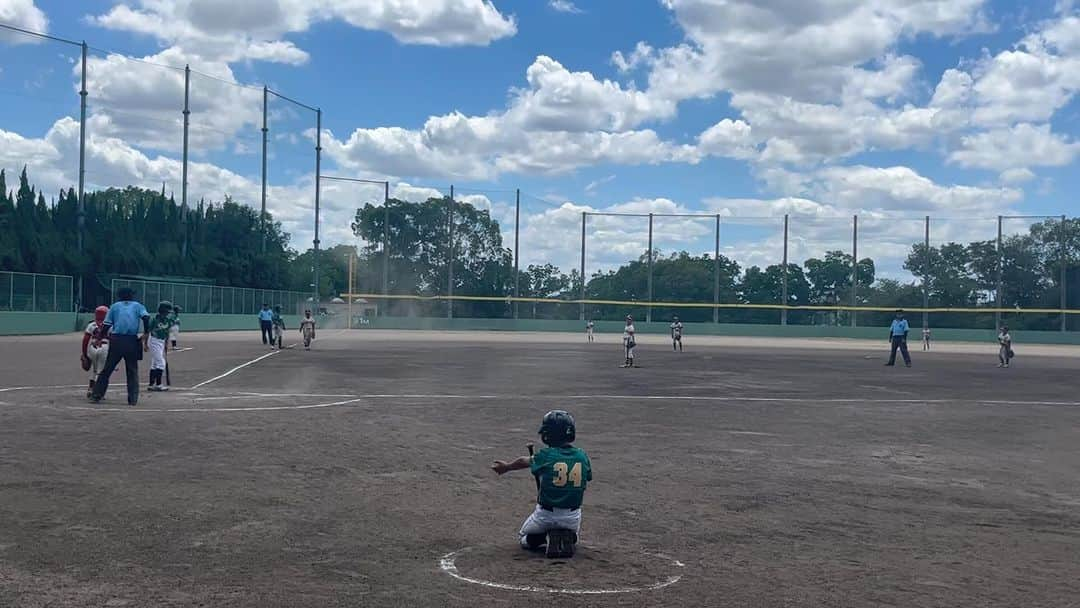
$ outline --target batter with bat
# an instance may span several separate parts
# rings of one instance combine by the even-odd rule
[[[538,433],[546,446],[533,454],[533,444],[528,444],[529,456],[523,456],[511,462],[495,461],[491,468],[500,475],[516,470],[529,469],[534,476],[537,487],[537,503],[533,512],[520,528],[519,537],[522,548],[536,551],[546,546],[546,556],[550,558],[568,558],[573,556],[581,522],[581,507],[587,484],[593,479],[590,460],[583,450],[572,445],[576,437],[576,426],[573,417],[564,410],[552,410],[545,414]]]

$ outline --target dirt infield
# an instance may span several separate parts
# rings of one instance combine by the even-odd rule
[[[184,334],[185,351],[170,354],[174,391],[142,395],[138,408],[127,408],[119,372],[105,403],[86,403],[75,335],[11,339],[0,364],[0,606],[452,606],[487,607],[550,603],[569,606],[1080,606],[1080,396],[1076,391],[1077,349],[1026,350],[1020,344],[1014,368],[997,370],[994,345],[951,347],[916,356],[913,369],[882,367],[885,343],[686,340],[686,353],[673,353],[662,337],[646,336],[637,350],[641,368],[624,371],[617,336],[603,335],[591,346],[580,336],[351,332],[323,332],[310,353],[298,347],[269,355],[254,333]],[[486,468],[493,459],[520,456],[547,408],[567,408],[577,416],[579,444],[590,453],[596,476],[587,493],[579,555],[569,562],[550,561],[517,550],[515,533],[535,497],[528,473],[497,477]]]

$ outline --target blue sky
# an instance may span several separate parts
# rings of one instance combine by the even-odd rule
[[[906,277],[901,267],[908,244],[921,233],[920,217],[934,215],[934,241],[990,238],[996,214],[1076,214],[1080,120],[1080,19],[1071,0],[1025,3],[1000,0],[807,0],[796,7],[780,0],[675,0],[591,1],[428,0],[408,9],[388,0],[266,0],[254,11],[249,3],[212,0],[96,1],[0,0],[0,22],[88,42],[97,49],[91,59],[88,180],[92,187],[139,185],[179,192],[181,72],[127,60],[124,55],[164,66],[190,65],[201,74],[193,77],[191,197],[218,201],[225,195],[259,205],[261,85],[323,109],[324,173],[391,181],[395,197],[422,199],[455,184],[468,202],[492,208],[512,246],[512,189],[523,190],[522,260],[576,268],[581,211],[720,213],[724,253],[746,266],[779,262],[781,216],[792,215],[792,260],[850,246],[851,215],[860,215],[860,254],[874,256],[884,276]],[[26,164],[48,196],[75,183],[78,104],[75,87],[77,48],[4,33],[0,37],[0,164],[12,173]],[[272,98],[269,206],[302,249],[312,238],[314,115]],[[648,222],[636,219],[590,219],[589,268],[609,268],[644,251]],[[323,243],[353,242],[347,223],[358,204],[379,201],[378,189],[324,183]],[[664,250],[712,251],[712,220],[656,219],[654,244]],[[1024,230],[1027,223],[1015,221],[1006,230]]]

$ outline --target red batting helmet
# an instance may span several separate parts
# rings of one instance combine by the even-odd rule
[[[95,321],[100,324],[104,321],[106,316],[109,311],[109,308],[105,306],[100,306],[96,308],[94,313],[95,317]]]

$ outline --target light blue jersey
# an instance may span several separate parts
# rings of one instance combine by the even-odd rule
[[[120,301],[113,304],[110,308],[104,323],[111,326],[111,334],[116,335],[129,335],[134,336],[139,334],[143,319],[151,317],[146,308],[139,302],[132,300],[130,301]]]

